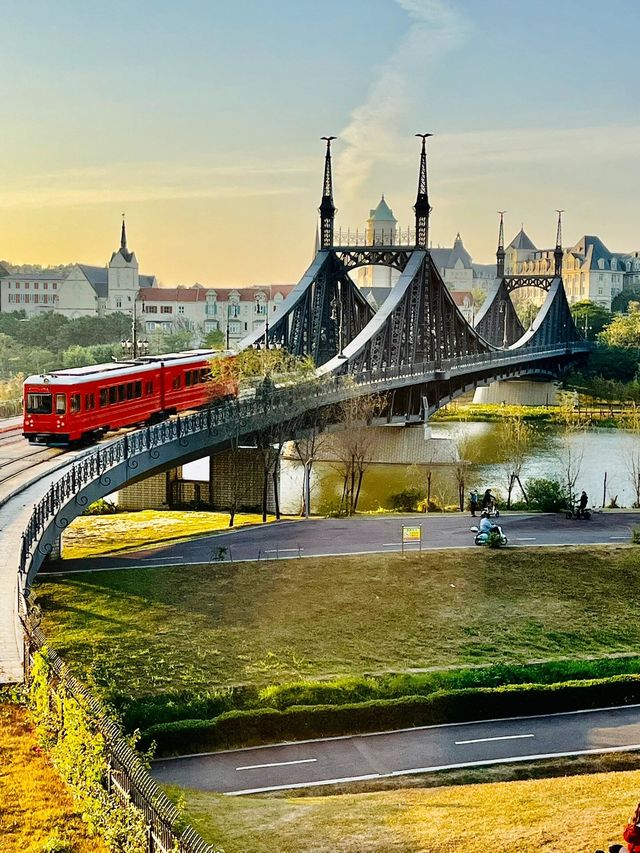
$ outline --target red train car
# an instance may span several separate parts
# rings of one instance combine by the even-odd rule
[[[142,357],[134,361],[109,363],[61,370],[46,374],[29,376],[24,383],[24,409],[23,434],[29,441],[55,445],[93,441],[106,431],[141,423],[158,421],[168,415],[202,406],[216,396],[223,398],[236,396],[237,388],[230,384],[212,388],[210,381],[209,361],[216,356],[225,357],[211,350],[194,350],[188,352]]]

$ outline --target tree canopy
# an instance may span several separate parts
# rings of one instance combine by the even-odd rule
[[[595,341],[597,337],[607,325],[611,323],[613,319],[613,314],[609,311],[596,303],[586,300],[582,300],[574,303],[570,307],[571,313],[578,328],[585,336],[588,340]]]
[[[640,310],[636,309],[627,314],[616,315],[613,319],[599,335],[599,339],[606,344],[610,346],[627,348],[628,349],[640,350]]]

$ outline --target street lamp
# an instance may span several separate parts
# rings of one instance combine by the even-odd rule
[[[508,345],[507,326],[507,320],[506,301],[504,298],[500,303],[499,309],[499,313],[503,315],[503,348],[507,349]]]

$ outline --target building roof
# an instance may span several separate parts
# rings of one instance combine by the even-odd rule
[[[517,235],[511,242],[507,248],[513,248],[518,250],[535,251],[536,247],[528,236],[524,231],[522,226]]]
[[[471,269],[473,265],[471,256],[464,247],[460,234],[458,232],[453,247],[449,248],[445,247],[431,248],[430,253],[437,267],[441,269],[449,269],[453,268],[458,260],[461,261],[465,269]]]
[[[1,264],[0,265],[0,278],[8,276],[10,274],[8,269]]]
[[[375,209],[371,209],[369,218],[376,221],[390,221],[397,222],[391,210],[386,202],[383,193],[380,201]]]
[[[257,295],[261,293],[269,300],[273,299],[276,294],[280,294],[284,298],[295,286],[291,284],[281,285],[255,285],[243,287],[229,288],[205,287],[198,284],[189,287],[183,286],[171,287],[158,287],[141,290],[138,297],[141,301],[154,302],[177,302],[190,303],[205,302],[208,294],[214,294],[219,301],[228,301],[231,294],[237,294],[240,302],[250,302],[255,300]]]
[[[36,273],[20,273],[22,272],[11,273],[7,272],[6,277],[12,281],[60,281],[66,278],[68,272],[52,271],[43,270],[42,272]],[[0,276],[5,277],[1,270],[5,267],[0,267]]]
[[[78,263],[78,267],[85,276],[93,288],[99,298],[106,298],[108,295],[108,267],[97,267]]]
[[[474,299],[473,294],[469,291],[450,291],[450,295],[451,295],[453,299],[455,304],[459,307],[466,307],[464,302],[473,304]]]

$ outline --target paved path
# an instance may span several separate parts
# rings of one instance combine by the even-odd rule
[[[537,760],[562,756],[634,750],[640,749],[640,705],[623,708],[420,728],[393,732],[286,744],[154,761],[151,774],[163,784],[174,784],[194,789],[238,795],[411,775],[448,769]]]
[[[423,549],[474,546],[470,526],[478,521],[466,515],[429,515],[413,514],[405,516],[367,516],[350,519],[316,519],[274,523],[257,527],[199,537],[186,541],[88,560],[64,560],[58,566],[66,571],[93,569],[211,562],[220,547],[226,547],[233,560],[270,559],[288,557],[400,551],[401,524],[423,524]],[[547,515],[522,513],[505,515],[498,519],[513,546],[588,544],[602,543],[609,544],[629,542],[633,525],[640,525],[640,512],[606,512],[594,514],[590,521],[568,520],[562,515]]]

